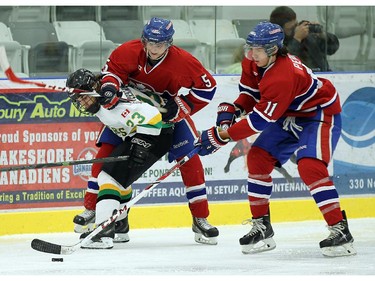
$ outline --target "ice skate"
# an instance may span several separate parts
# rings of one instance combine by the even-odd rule
[[[93,230],[95,226],[95,210],[91,210],[85,209],[83,212],[75,216],[73,220],[74,224],[74,232],[78,233],[82,233],[89,232]]]
[[[193,222],[192,229],[195,234],[195,240],[197,243],[213,245],[217,245],[217,237],[219,234],[219,232],[217,228],[209,224],[209,223],[206,218],[199,218],[193,217]]]
[[[323,255],[329,257],[334,257],[354,255],[357,253],[352,244],[353,244],[354,240],[349,230],[346,216],[345,211],[342,211],[343,216],[343,220],[332,226],[328,226],[330,233],[328,237],[320,242],[320,247]]]
[[[81,248],[84,249],[109,249],[113,248],[113,242],[115,235],[115,223],[113,222],[109,225],[90,240],[86,245],[82,245]],[[91,232],[87,232],[80,235],[80,239],[83,239],[87,237],[90,233]]]
[[[240,238],[239,242],[242,247],[242,253],[247,254],[259,253],[260,252],[272,250],[276,247],[276,244],[272,237],[274,236],[274,232],[270,223],[270,218],[268,214],[264,216],[259,218],[247,220],[245,221],[253,224],[252,228],[249,233]]]
[[[131,241],[128,234],[129,230],[128,216],[122,220],[116,221],[115,226],[115,237],[113,240],[114,243],[123,243]]]

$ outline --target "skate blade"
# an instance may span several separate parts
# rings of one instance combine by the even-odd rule
[[[272,250],[276,248],[276,244],[273,238],[269,238],[264,240],[257,242],[259,243],[246,245],[241,245],[242,247],[242,253],[245,254],[253,254]]]
[[[113,238],[113,243],[125,243],[130,241],[129,235],[126,233],[116,233],[115,236],[114,240]]]
[[[347,256],[356,255],[357,253],[352,244],[353,243],[348,243],[340,246],[328,247],[321,248],[322,254],[327,257],[336,257]]]
[[[90,241],[92,242],[86,245],[82,245],[81,248],[84,249],[112,249],[113,247],[113,239],[108,237],[103,237],[99,240],[101,241],[96,242]]]
[[[202,234],[198,233],[195,233],[195,240],[197,243],[211,245],[216,245],[218,244],[217,237],[206,237]]]
[[[86,225],[82,225],[76,224],[74,226],[74,232],[77,233],[84,233],[89,232],[95,229],[95,223],[90,223]]]

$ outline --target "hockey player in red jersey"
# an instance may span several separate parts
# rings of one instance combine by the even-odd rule
[[[284,164],[295,151],[300,177],[309,189],[329,228],[330,235],[319,244],[324,256],[354,255],[356,252],[352,245],[354,240],[349,230],[345,212],[341,210],[338,193],[329,175],[327,168],[340,136],[341,130],[341,107],[337,91],[329,80],[316,77],[309,68],[302,64],[298,58],[289,54],[283,44],[284,35],[281,26],[267,22],[261,22],[249,33],[245,47],[245,57],[242,62],[242,73],[239,85],[240,94],[233,104],[228,103],[227,110],[220,112],[217,117],[216,127],[203,131],[198,143],[201,147],[200,155],[211,154],[227,143],[231,139],[235,141],[260,133],[247,154],[248,174],[248,198],[252,215],[252,229],[239,240],[244,254],[275,249],[276,245],[273,239],[274,234],[270,221],[269,204],[273,186],[271,174],[274,167]],[[228,130],[218,130],[222,124],[229,124]],[[242,119],[236,123],[235,121],[241,115]]]
[[[139,98],[150,103],[159,108],[164,122],[174,127],[173,142],[168,158],[170,162],[180,159],[194,148],[194,141],[198,136],[193,122],[190,116],[202,109],[212,100],[216,90],[216,82],[212,76],[194,56],[184,50],[172,45],[174,31],[172,21],[153,17],[144,27],[141,40],[132,40],[123,44],[113,51],[102,70],[101,87],[100,92],[111,99],[107,106],[117,105],[119,99],[118,91],[123,85],[127,85],[140,91],[143,95]],[[198,155],[196,155],[180,168],[193,221],[192,228],[195,235],[195,242],[209,244],[217,244],[218,229],[207,222],[209,212],[203,166]],[[100,143],[105,145],[101,157],[107,156],[119,140],[106,128],[101,135]],[[86,197],[92,202],[95,197],[95,188],[93,193],[86,195],[85,200],[86,207]],[[185,96],[178,92],[183,88],[189,89]],[[85,223],[85,220],[75,216],[75,222]],[[101,201],[100,195],[97,200]]]

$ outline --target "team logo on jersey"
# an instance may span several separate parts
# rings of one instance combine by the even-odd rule
[[[138,81],[134,80],[130,80],[129,82],[129,86],[137,91],[140,91],[134,93],[137,98],[141,101],[157,107],[162,106],[165,104],[161,96],[163,94],[156,92],[156,90],[150,85],[141,83]]]

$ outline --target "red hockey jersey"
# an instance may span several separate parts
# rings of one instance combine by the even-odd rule
[[[233,140],[241,139],[262,131],[271,123],[282,117],[289,116],[313,116],[316,110],[321,108],[325,110],[327,114],[336,114],[341,112],[341,107],[338,94],[335,88],[329,80],[318,77],[296,57],[291,55],[285,56],[278,56],[275,62],[265,69],[257,67],[255,63],[245,58],[242,62],[242,74],[239,86],[240,94],[234,103],[241,108],[248,114],[245,119],[237,123],[227,130]]]
[[[112,82],[118,85],[124,84],[128,84],[138,90],[151,96],[155,94],[164,99],[169,99],[177,94],[180,89],[185,88],[190,89],[187,97],[194,105],[193,114],[201,109],[209,103],[212,99],[216,90],[216,82],[213,77],[202,65],[196,58],[186,51],[178,47],[172,45],[167,51],[168,52],[156,65],[152,67],[147,64],[147,56],[142,43],[140,39],[126,42],[113,51],[102,71],[104,75],[101,83]]]

